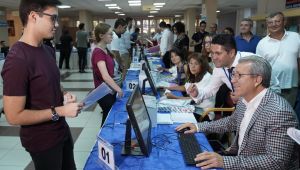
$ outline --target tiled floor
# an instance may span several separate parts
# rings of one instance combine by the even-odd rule
[[[84,165],[92,147],[95,143],[97,134],[99,130],[102,117],[100,113],[101,111],[100,107],[97,104],[86,111],[82,112],[78,117],[74,118],[68,118],[67,121],[71,129],[72,135],[75,142],[74,145],[74,153],[77,169],[83,169]],[[3,114],[0,119],[0,170],[20,170],[24,169],[29,170],[33,170],[34,168],[29,155],[21,145],[20,139],[18,135],[19,127],[13,127],[7,123],[4,115]],[[78,73],[78,70],[61,70],[62,79],[61,82],[63,87],[77,96],[77,100],[81,101],[94,86],[93,83],[93,79],[91,69],[86,73]],[[0,101],[2,104],[2,97]]]

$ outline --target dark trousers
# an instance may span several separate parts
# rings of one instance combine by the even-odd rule
[[[59,67],[60,68],[62,68],[63,62],[65,59],[65,67],[66,69],[70,69],[69,65],[69,61],[71,52],[71,50],[67,49],[61,49],[60,52]]]
[[[171,66],[171,60],[170,53],[168,50],[163,57],[163,62],[165,66],[165,68],[170,68]]]
[[[79,67],[79,71],[84,71],[85,68],[87,63],[87,48],[78,47],[78,49],[77,47],[79,59],[78,61],[79,63],[78,62]]]
[[[116,97],[114,93],[114,95],[110,94],[108,94],[102,98],[99,101],[98,99],[98,103],[102,109],[103,116],[102,119],[101,127],[102,127],[104,122],[105,122],[107,116],[112,106],[115,102],[116,101]]]
[[[75,164],[73,150],[74,146],[72,137],[70,131],[68,130],[64,139],[60,143],[53,147],[45,151],[34,153],[30,152],[30,154],[34,163],[35,169],[38,170],[76,170],[76,166]]]

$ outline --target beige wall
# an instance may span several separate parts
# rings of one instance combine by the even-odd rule
[[[21,23],[21,19],[20,21],[18,13],[17,11],[9,11],[11,12],[7,12],[7,17],[6,15],[7,20],[13,20],[14,22],[15,32],[15,36],[9,36],[8,39],[8,45],[10,46],[19,40],[22,34],[23,27]]]

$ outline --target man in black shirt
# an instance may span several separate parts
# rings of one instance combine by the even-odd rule
[[[209,33],[205,31],[206,27],[206,23],[205,21],[201,21],[199,26],[196,27],[196,33],[193,34],[192,39],[191,46],[194,46],[194,51],[197,52],[201,52],[202,48],[203,38],[204,40],[205,35],[206,35]]]
[[[22,22],[24,29],[22,37],[11,48],[6,59],[2,72],[3,82],[3,100],[5,115],[8,122],[13,125],[20,125],[20,136],[22,145],[30,154],[35,166],[35,170],[56,170],[60,169],[69,170],[76,170],[73,152],[73,142],[69,127],[64,117],[76,117],[83,107],[83,103],[76,103],[76,97],[68,93],[63,96],[60,85],[60,73],[56,65],[55,56],[55,51],[51,48],[43,43],[43,39],[52,39],[58,26],[58,10],[57,5],[62,4],[57,0],[21,0],[19,10],[20,18]],[[68,99],[63,105],[64,97]]]

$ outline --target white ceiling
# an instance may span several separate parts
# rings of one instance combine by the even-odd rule
[[[153,3],[161,2],[165,2],[166,4],[159,12],[158,14],[154,14],[154,16],[173,16],[176,14],[183,14],[187,8],[198,8],[197,12],[200,14],[201,10],[201,6],[202,0],[142,0],[142,6],[136,7],[130,7],[127,0],[112,0],[109,2],[100,2],[97,0],[61,0],[62,4],[71,5],[73,8],[69,9],[60,10],[60,16],[78,16],[78,10],[87,10],[93,13],[93,15],[109,17],[115,17],[114,11],[111,10],[106,7],[105,8],[105,4],[110,3],[116,3],[122,9],[116,11],[123,11],[127,16],[138,17],[145,17],[149,15],[149,11],[144,11],[143,8],[153,5]],[[233,12],[239,8],[246,8],[244,7],[256,8],[257,0],[218,0],[218,8],[222,12],[218,14],[220,15],[223,13]],[[9,9],[17,10],[19,5],[20,0],[0,0],[0,7],[5,7]]]

